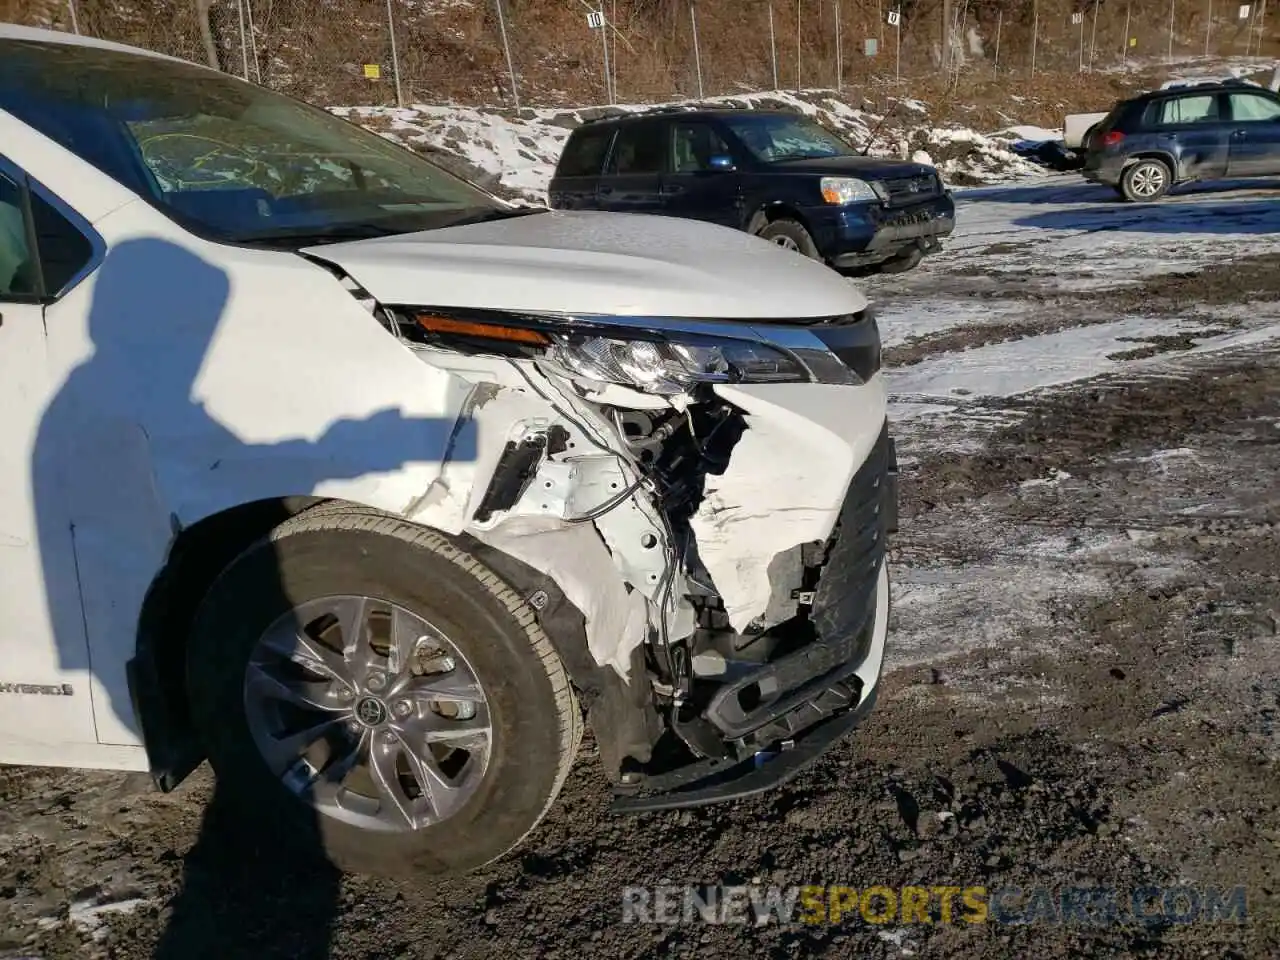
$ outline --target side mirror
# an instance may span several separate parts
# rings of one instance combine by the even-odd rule
[[[736,169],[733,158],[727,155],[714,155],[708,159],[708,169],[713,171],[722,172],[730,172]]]

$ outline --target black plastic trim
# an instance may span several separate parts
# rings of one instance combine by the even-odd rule
[[[859,725],[874,708],[878,691],[878,684],[855,708],[821,722],[795,738],[793,747],[777,754],[774,758],[758,765],[754,757],[735,763],[704,761],[680,771],[683,783],[658,793],[617,797],[610,806],[613,813],[639,813],[694,807],[745,798],[776,788],[795,778]]]

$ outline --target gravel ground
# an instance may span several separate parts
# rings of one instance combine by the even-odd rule
[[[229,829],[206,773],[169,797],[147,792],[145,776],[0,768],[0,958],[384,958],[797,956],[938,957],[1271,957],[1280,955],[1280,789],[1280,536],[1280,351],[1256,347],[1235,353],[1162,355],[1159,365],[1010,399],[977,398],[955,411],[902,425],[903,527],[894,543],[894,654],[877,709],[860,731],[787,788],[733,806],[613,818],[590,740],[548,821],[517,853],[480,874],[443,883],[340,878],[318,865],[284,863],[270,839]],[[1183,885],[1247,888],[1247,922],[1131,924],[870,923],[741,925],[621,923],[623,888],[649,884],[751,884],[1117,888]],[[1194,296],[1210,306],[1251,301],[1280,285],[1275,259],[1269,266],[1204,270]],[[1124,291],[1079,293],[1079,312],[1123,312],[1116,296],[1159,307],[1187,297],[1186,276],[1171,275]],[[971,343],[956,331],[913,344],[901,363],[1005,337],[981,328]]]

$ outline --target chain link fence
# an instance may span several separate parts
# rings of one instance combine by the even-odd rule
[[[333,104],[449,103],[501,107],[654,101],[777,89],[855,87],[867,84],[960,82],[978,75],[1012,85],[1042,74],[1112,70],[1134,62],[1193,55],[1221,58],[1269,53],[1266,0],[870,0],[0,0],[0,18],[83,33],[202,62],[312,101]]]

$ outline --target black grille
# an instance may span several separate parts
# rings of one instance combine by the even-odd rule
[[[939,181],[936,175],[931,173],[881,180],[881,185],[888,196],[891,205],[902,205],[936,197],[940,191]]]

